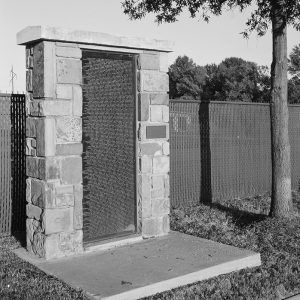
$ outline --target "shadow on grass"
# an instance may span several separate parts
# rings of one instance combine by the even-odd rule
[[[20,243],[21,247],[26,247],[26,231],[15,231],[17,232],[12,232],[12,236],[16,238],[16,240]]]
[[[268,218],[267,214],[263,214],[255,213],[243,210],[237,208],[231,207],[226,206],[219,203],[211,203],[209,206],[212,208],[214,208],[224,212],[232,217],[233,222],[238,226],[241,227],[245,227],[255,223],[258,222],[262,221]]]

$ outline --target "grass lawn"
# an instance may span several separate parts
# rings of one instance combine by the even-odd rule
[[[221,276],[185,287],[152,296],[147,299],[269,299],[282,299],[300,293],[300,202],[299,195],[293,194],[293,201],[296,218],[290,220],[275,220],[267,217],[270,205],[270,197],[258,197],[253,199],[235,200],[220,204],[215,204],[211,206],[201,205],[181,209],[173,210],[171,218],[171,229],[230,245],[255,251],[261,253],[262,266],[244,270]]]
[[[278,220],[267,218],[270,201],[268,197],[258,197],[253,199],[235,200],[210,206],[202,205],[173,210],[171,216],[171,228],[175,230],[227,244],[260,252],[263,266],[244,270],[226,275],[222,275],[215,278],[153,296],[147,299],[282,299],[300,292],[300,217],[289,220]],[[46,274],[15,256],[10,250],[20,246],[12,237],[0,238],[0,299],[85,299],[83,293],[79,290],[75,290],[53,277]],[[300,197],[294,193],[294,206],[295,212],[300,212]]]
[[[32,265],[22,260],[10,251],[20,246],[18,242],[12,237],[0,237],[0,300],[13,299],[24,299],[28,300],[45,299],[85,299],[83,293],[80,291],[74,290],[64,283],[52,276],[47,275],[43,272]]]

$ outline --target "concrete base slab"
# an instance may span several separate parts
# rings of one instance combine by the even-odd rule
[[[83,289],[91,299],[137,299],[216,276],[249,267],[261,265],[260,254],[207,240],[176,232],[172,232],[167,235],[159,238],[146,240],[133,244],[123,246],[109,250],[97,252],[86,253],[82,255],[49,261],[34,259],[23,249],[17,249],[15,253],[44,271],[61,279],[72,286]]]

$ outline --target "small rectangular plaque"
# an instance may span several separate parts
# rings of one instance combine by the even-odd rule
[[[146,139],[164,138],[166,138],[166,126],[162,125],[163,126],[147,126],[146,129]]]

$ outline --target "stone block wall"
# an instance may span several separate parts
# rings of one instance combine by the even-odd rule
[[[138,215],[140,216],[140,226],[143,237],[153,237],[163,235],[169,232],[169,212],[170,208],[169,195],[169,167],[170,163],[169,156],[169,97],[168,93],[169,89],[169,79],[167,73],[168,67],[167,58],[167,54],[163,53],[145,51],[139,55],[138,62],[137,80],[138,98],[138,169],[138,206],[141,210]]]
[[[81,49],[75,44],[43,41],[26,47],[26,84],[28,96],[27,107],[26,137],[27,145],[26,149],[27,181],[27,249],[40,257],[51,258],[83,252],[82,241],[82,130],[81,121],[82,103],[82,93]]]
[[[27,105],[26,146],[27,184],[27,249],[38,256],[49,259],[83,252],[83,215],[82,200],[83,196],[82,179],[82,76],[81,47],[89,49],[89,45],[49,41],[42,41],[37,43],[26,45],[26,84],[28,96]],[[133,49],[137,56],[137,116],[137,144],[138,148],[137,163],[138,167],[137,180],[137,199],[138,233],[147,238],[166,234],[169,230],[169,164],[169,98],[168,94],[169,86],[167,53],[158,51],[150,51]],[[122,49],[127,53],[131,49]]]

